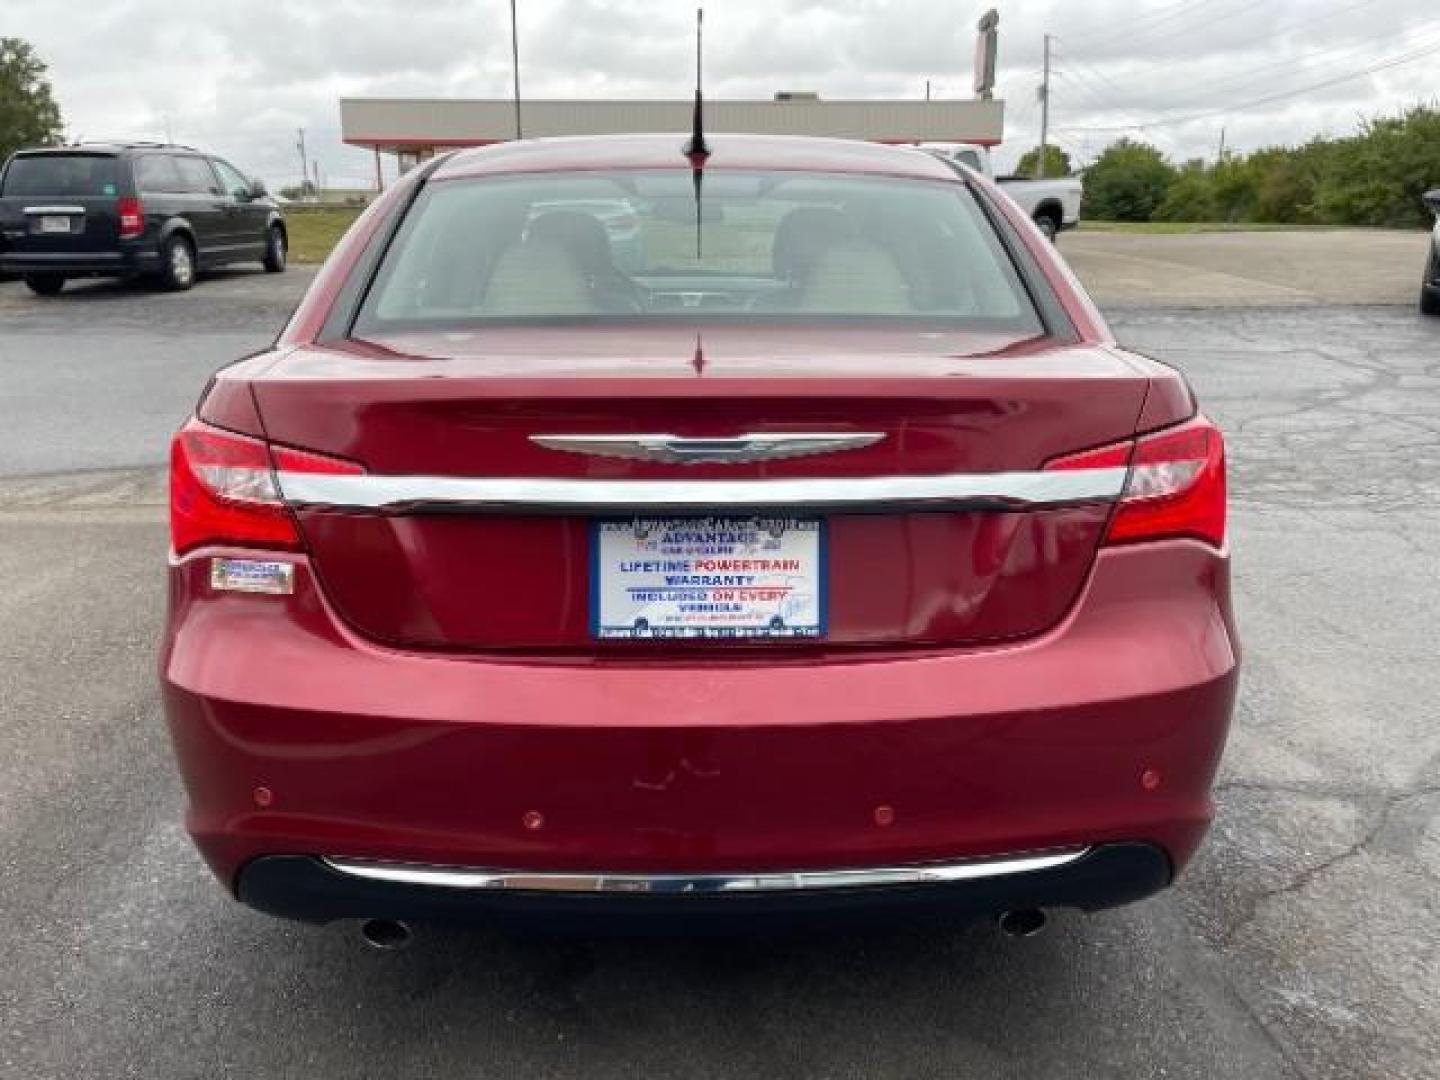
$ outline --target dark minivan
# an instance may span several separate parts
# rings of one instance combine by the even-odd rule
[[[182,146],[150,143],[105,143],[19,151],[11,157],[0,177],[0,271],[21,275],[36,294],[53,295],[72,277],[147,275],[173,291],[191,288],[199,270],[235,262],[258,260],[272,273],[285,269],[288,239],[283,215],[260,181],[251,179],[221,159]]]

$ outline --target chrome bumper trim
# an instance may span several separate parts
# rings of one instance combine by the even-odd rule
[[[379,475],[333,475],[278,472],[277,479],[285,500],[294,505],[329,509],[379,511],[389,513],[530,513],[609,514],[626,512],[663,513],[727,513],[740,511],[879,513],[972,510],[1024,510],[1117,499],[1123,488],[1128,470],[1116,468],[974,474],[915,475],[825,479],[710,480],[625,480],[478,478]]]
[[[333,871],[359,878],[408,885],[477,890],[576,893],[642,893],[665,894],[763,893],[882,887],[940,885],[1049,870],[1075,863],[1089,853],[1090,848],[956,862],[834,870],[815,870],[737,874],[673,874],[530,872],[383,862],[327,856],[320,860]]]

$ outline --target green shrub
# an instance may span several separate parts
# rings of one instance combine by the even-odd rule
[[[1083,213],[1104,220],[1127,221],[1149,221],[1164,202],[1175,177],[1175,171],[1158,149],[1143,143],[1122,139],[1107,148],[1085,172]]]
[[[1191,222],[1204,221],[1408,227],[1429,225],[1430,217],[1421,202],[1421,194],[1440,185],[1440,107],[1416,107],[1400,116],[1365,121],[1356,135],[1340,139],[1316,139],[1298,148],[1266,148],[1247,155],[1231,154],[1211,166],[1195,160],[1175,170],[1155,148],[1123,138],[1105,150],[1085,174],[1085,213],[1099,220]]]

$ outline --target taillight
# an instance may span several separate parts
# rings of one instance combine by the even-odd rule
[[[356,463],[286,448],[270,448],[261,440],[215,428],[193,419],[173,438],[171,456],[171,542],[177,555],[208,543],[296,551],[301,545],[298,529],[280,494],[274,475],[276,467],[288,472],[359,474],[364,470]]]
[[[1133,440],[1058,459],[1047,464],[1048,469],[1086,469],[1128,466],[1127,480],[1108,529],[1106,543],[1120,544],[1176,537],[1197,538],[1218,547],[1224,544],[1226,525],[1226,479],[1223,438],[1219,430],[1203,416],[1189,422]]]
[[[118,199],[116,209],[119,225],[119,238],[124,239],[133,239],[141,236],[144,231],[144,209],[140,199],[133,196],[125,196]]]

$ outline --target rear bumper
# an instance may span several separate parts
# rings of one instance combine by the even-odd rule
[[[122,276],[154,270],[159,266],[158,254],[149,247],[127,247],[121,250],[98,252],[0,252],[0,271],[20,275],[40,273],[61,274],[67,276]]]
[[[408,902],[391,883],[338,883],[317,857],[516,870],[664,874],[824,870],[980,859],[1016,853],[1142,843],[1162,853],[1166,880],[1190,858],[1211,820],[1210,787],[1228,728],[1238,665],[1228,601],[1228,560],[1198,543],[1178,541],[1102,551],[1080,600],[1062,624],[1036,639],[982,649],[730,662],[537,660],[427,655],[387,649],[354,636],[326,604],[303,556],[297,556],[293,597],[210,592],[207,551],[172,565],[168,634],[161,662],[167,716],[189,797],[188,828],[219,878],[255,906],[308,917],[304,900],[283,900],[286,890],[360,897],[378,917],[389,900]],[[994,883],[984,887],[985,905],[1024,906],[1024,893],[1001,899]],[[483,902],[526,907],[528,893]],[[358,911],[348,900],[313,917]],[[471,904],[444,892],[440,907]]]
[[[749,878],[720,884],[716,878],[671,879],[652,889],[644,877],[576,878],[543,888],[464,884],[465,872],[447,873],[446,868],[396,867],[398,881],[348,874],[321,859],[303,856],[269,856],[255,859],[240,872],[238,896],[253,908],[282,917],[312,922],[379,917],[427,922],[482,922],[552,930],[610,929],[628,933],[710,930],[792,929],[854,921],[903,925],[925,921],[956,921],[1029,908],[1102,909],[1136,901],[1162,890],[1171,880],[1171,867],[1165,854],[1154,845],[1118,843],[1067,853],[984,863],[948,864],[946,869],[980,869],[995,865],[996,873],[916,883],[817,885],[798,873],[787,887],[753,887]],[[846,878],[863,879],[867,871],[847,871]]]

